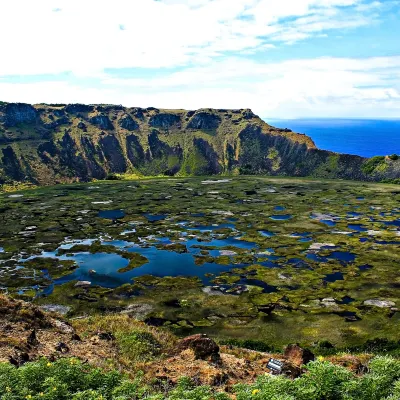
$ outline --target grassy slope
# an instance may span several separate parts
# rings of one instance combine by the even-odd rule
[[[0,327],[7,326],[0,337],[0,400],[41,399],[87,399],[120,400],[145,399],[161,400],[165,399],[220,400],[236,399],[309,400],[397,400],[399,395],[400,361],[394,357],[374,357],[374,352],[354,354],[339,354],[327,356],[319,356],[317,361],[309,363],[303,371],[304,375],[294,380],[283,377],[274,378],[264,374],[267,362],[271,354],[229,346],[220,346],[221,364],[217,365],[205,360],[196,360],[190,350],[180,353],[176,351],[177,338],[162,329],[152,328],[127,316],[100,316],[70,321],[53,313],[44,313],[28,303],[16,302],[0,294],[0,309],[2,313]],[[16,358],[17,350],[28,352],[31,361],[17,369],[8,363],[9,354]],[[35,327],[37,341],[27,345],[27,338]],[[53,350],[61,341],[68,350],[63,352]],[[284,360],[283,354],[273,354],[273,357]]]

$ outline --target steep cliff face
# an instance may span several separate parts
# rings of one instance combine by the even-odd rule
[[[369,180],[378,180],[400,177],[400,162],[389,158],[375,162],[358,156],[342,155],[316,149],[312,140],[306,136],[270,126],[248,109],[241,110],[203,109],[197,111],[126,108],[121,106],[72,104],[68,105],[33,105],[18,103],[0,103],[0,183],[11,181],[27,181],[39,184],[51,184],[61,182],[86,181],[93,179],[103,179],[110,173],[134,173],[140,175],[168,175],[253,174],[261,174]]]

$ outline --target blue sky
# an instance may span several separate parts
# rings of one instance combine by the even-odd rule
[[[14,0],[0,2],[2,53],[0,65],[0,101],[111,103],[131,106],[196,109],[204,107],[227,108],[250,108],[263,117],[272,118],[339,117],[400,117],[400,0],[112,0]]]

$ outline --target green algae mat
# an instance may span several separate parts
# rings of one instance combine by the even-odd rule
[[[223,338],[256,339],[278,346],[293,341],[309,344],[326,339],[338,345],[354,345],[372,338],[398,339],[400,294],[400,188],[394,185],[372,184],[356,182],[244,176],[232,177],[151,179],[134,181],[111,181],[50,187],[0,194],[0,289],[15,297],[33,301],[47,308],[65,312],[72,316],[101,312],[127,313],[152,325],[167,327],[178,334],[202,332]]]

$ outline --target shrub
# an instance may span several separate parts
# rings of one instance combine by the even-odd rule
[[[400,398],[400,380],[397,380],[394,384],[393,391],[392,395],[388,397],[388,399],[386,400],[395,400]]]
[[[235,388],[237,395],[237,400],[245,400],[249,399],[262,400],[296,400],[294,382],[282,376],[278,376],[264,375],[266,376],[259,377],[254,385],[239,384]]]
[[[116,371],[106,372],[82,363],[76,359],[61,359],[52,363],[45,359],[42,359],[36,362],[30,362],[17,369],[13,366],[4,363],[0,363],[0,400],[44,399],[48,400],[91,399],[109,399],[115,390],[125,384],[125,379],[123,375]],[[134,397],[121,397],[121,399],[131,399]]]
[[[325,361],[310,362],[307,367],[308,372],[293,381],[280,376],[276,377],[270,376],[260,377],[254,385],[236,385],[235,389],[237,396],[237,400],[255,399],[260,400],[363,400],[397,400],[400,393],[400,361],[390,357],[376,357],[369,364],[370,371],[362,377],[357,377],[343,367],[334,365]]]
[[[106,180],[110,180],[114,181],[118,180],[122,180],[121,176],[118,175],[113,173],[111,173],[106,176]]]
[[[341,384],[351,379],[352,377],[352,373],[343,367],[334,365],[325,361],[318,361],[309,364],[306,366],[308,373],[295,381],[297,392],[297,399],[302,400],[316,400],[320,399],[329,400],[336,400],[341,398]]]
[[[395,385],[400,376],[400,361],[394,359],[390,357],[377,357],[369,363],[370,372],[357,380],[353,380],[343,385],[343,398],[348,399],[366,400],[375,399],[383,399],[395,393],[397,389]]]
[[[215,393],[210,386],[195,386],[189,378],[181,378],[178,383],[177,388],[171,391],[166,399],[171,400],[206,400],[210,399],[217,400],[229,400],[228,396],[222,393]]]
[[[384,169],[385,164],[386,165],[384,156],[376,156],[371,158],[364,162],[361,168],[364,173],[367,174],[372,174],[377,169]]]
[[[137,362],[143,362],[148,361],[152,359],[159,354],[161,349],[161,345],[154,336],[149,332],[137,330],[126,333],[127,332],[117,332],[116,335],[117,342],[120,350],[123,355],[132,361]]]
[[[349,351],[353,353],[364,352],[364,353],[381,354],[386,354],[390,352],[392,354],[400,354],[400,341],[389,340],[386,338],[375,338],[367,340],[364,344],[348,348]]]
[[[176,387],[163,393],[153,391],[143,382],[140,375],[129,381],[125,376],[116,371],[106,372],[83,363],[76,359],[61,359],[52,363],[44,359],[17,368],[6,363],[0,363],[0,400],[36,400],[40,399],[51,400],[206,400],[227,400],[231,398],[207,385],[197,386],[188,378],[181,378]],[[334,365],[325,361],[319,361],[308,363],[305,374],[294,380],[281,376],[264,375],[259,377],[254,384],[237,384],[234,388],[237,400],[386,400],[398,400],[400,396],[400,360],[385,356],[374,358],[369,365],[369,372],[361,377],[354,375],[343,367]]]
[[[260,340],[252,340],[229,339],[220,341],[221,346],[222,345],[230,345],[241,348],[258,351],[263,352],[277,352],[277,350],[266,343]]]
[[[399,178],[396,178],[392,179],[384,179],[380,182],[382,183],[395,184],[400,184],[400,180]]]
[[[399,155],[395,154],[393,154],[389,156],[389,160],[390,159],[394,161],[399,159],[400,158]]]
[[[313,349],[313,352],[319,355],[324,355],[324,356],[337,354],[338,350],[340,349],[336,349],[334,345],[330,342],[326,340],[320,340]]]
[[[118,386],[113,390],[111,398],[116,399],[124,399],[129,398],[127,399],[145,398],[148,392],[148,388],[142,384],[140,378],[130,381],[125,380]]]

